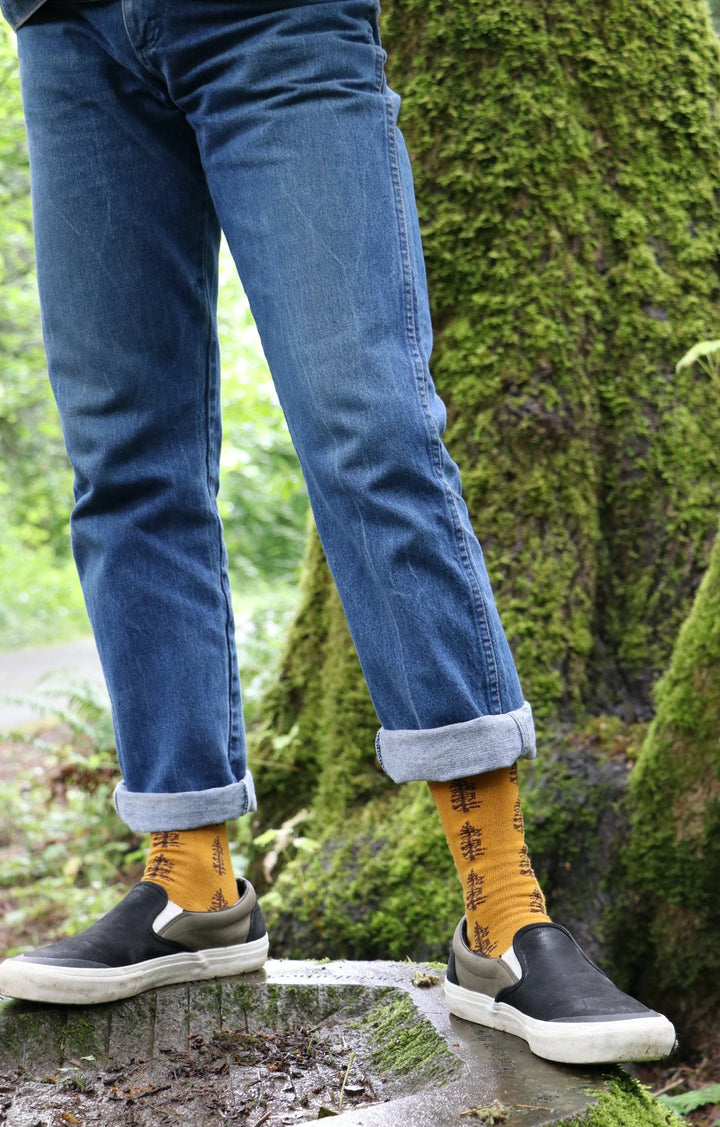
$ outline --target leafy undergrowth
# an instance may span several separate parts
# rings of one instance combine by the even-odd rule
[[[684,1117],[693,1127],[720,1127],[720,1055],[693,1063],[675,1063],[669,1068],[661,1062],[636,1067],[635,1071],[638,1078],[651,1089],[654,1095],[665,1105]]]
[[[89,748],[64,725],[56,725],[41,733],[43,747],[35,740],[0,744],[0,757],[7,775],[7,764],[24,764],[20,772],[0,787],[0,947],[10,954],[78,931],[110,909],[142,873],[142,839],[122,824],[112,808],[112,795],[118,772],[104,756]]]

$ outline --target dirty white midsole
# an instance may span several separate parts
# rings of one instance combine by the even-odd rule
[[[531,1018],[509,1005],[445,980],[445,993],[451,1013],[467,1020],[522,1037],[537,1056],[562,1063],[585,1064],[657,1059],[670,1053],[675,1042],[675,1031],[671,1023],[661,1014],[606,1021],[570,1022],[547,1021]]]
[[[112,1001],[131,996],[152,988],[181,982],[202,980],[248,972],[261,968],[267,957],[269,943],[266,935],[259,939],[228,947],[206,949],[196,952],[181,952],[118,968],[77,968],[31,962],[19,959],[9,959],[0,965],[0,994],[24,1000],[78,1005]]]

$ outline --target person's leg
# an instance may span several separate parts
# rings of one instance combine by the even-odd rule
[[[216,259],[220,231],[190,128],[150,76],[135,73],[131,47],[123,37],[121,4],[71,5],[50,3],[19,31],[19,55],[30,152],[38,273],[48,365],[74,475],[75,504],[71,521],[73,548],[111,699],[123,782],[116,797],[120,814],[134,830],[176,830],[237,816],[254,807],[252,780],[247,770],[230,596],[216,498],[220,436],[217,341],[215,335]],[[83,17],[90,12],[99,20],[95,26]]]
[[[172,15],[151,56],[163,67],[169,91],[192,123],[218,214],[243,279],[306,477],[316,521],[381,723],[378,756],[393,779],[431,779],[435,796],[474,807],[449,836],[462,864],[475,858],[466,886],[467,911],[482,910],[482,921],[469,938],[492,956],[471,950],[464,921],[457,933],[447,992],[452,1012],[523,1035],[545,1057],[594,1061],[661,1055],[671,1048],[675,1035],[668,1021],[619,992],[585,957],[565,930],[548,922],[522,839],[514,761],[534,751],[531,720],[499,620],[481,554],[460,494],[459,476],[441,441],[445,415],[429,376],[430,321],[409,164],[394,120],[398,102],[385,85],[373,3],[364,0],[337,0],[278,9],[271,3],[249,3],[242,21],[224,0],[208,0],[201,13],[174,31]],[[210,42],[200,89],[193,71],[194,50]]]
[[[123,780],[115,797],[120,814],[133,829],[154,831],[144,880],[105,919],[81,935],[1,965],[0,992],[40,1001],[108,1001],[162,983],[256,969],[268,952],[264,923],[250,884],[233,878],[225,821],[255,807],[252,780],[247,771],[227,571],[216,499],[220,434],[215,304],[218,225],[203,175],[193,134],[157,83],[138,66],[124,30],[120,3],[92,6],[95,24],[85,19],[88,8],[52,2],[19,31],[19,50],[30,150],[39,283],[49,370],[75,475],[72,544],[110,695]]]
[[[386,88],[373,2],[357,0],[299,5],[280,16],[255,2],[255,15],[227,23],[223,0],[204,10],[208,23],[191,37],[194,48],[206,38],[223,42],[217,60],[234,57],[233,81],[254,97],[229,101],[223,63],[206,71],[200,102],[185,53],[171,49],[163,53],[168,88],[194,127],[216,207],[248,293],[303,468],[326,556],[333,571],[372,697],[383,726],[378,741],[378,756],[394,779],[429,778],[463,882],[472,943],[503,953],[520,927],[548,919],[516,822],[517,779],[509,763],[533,749],[531,719],[493,600],[485,565],[462,498],[457,470],[441,441],[445,414],[429,375],[431,327],[409,162],[396,124],[397,98]],[[455,806],[456,779],[492,768],[485,783],[471,780],[474,817],[482,805],[483,853],[466,863],[466,818]],[[305,97],[292,96],[300,83]]]
[[[498,616],[484,563],[462,496],[458,472],[441,440],[446,414],[429,375],[431,328],[409,163],[395,120],[398,100],[385,86],[374,4],[365,0],[341,0],[281,7],[271,1],[243,4],[244,19],[223,0],[207,0],[201,8],[171,7],[148,59],[162,70],[169,92],[194,129],[216,210],[243,280],[307,482],[315,518],[381,724],[377,754],[396,782],[411,778],[453,779],[470,772],[508,766],[534,749],[531,717]],[[196,53],[206,59],[199,87]]]

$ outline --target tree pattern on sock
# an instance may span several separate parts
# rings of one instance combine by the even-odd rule
[[[159,831],[152,833],[151,838],[152,848],[161,850],[168,849],[175,849],[180,847],[180,831]]]
[[[529,877],[534,877],[534,871],[531,864],[528,852],[527,845],[523,844],[519,852],[519,871],[522,876]]]
[[[486,851],[482,845],[482,830],[478,827],[473,825],[467,820],[460,830],[460,847],[462,855],[467,861],[471,862],[480,858]]]
[[[145,879],[157,881],[161,882],[170,877],[176,864],[162,853],[160,853],[151,857],[146,867],[145,875]]]
[[[465,903],[468,911],[473,912],[486,902],[487,897],[483,895],[483,890],[485,879],[482,875],[471,869],[468,875],[465,890]]]
[[[170,901],[187,911],[217,911],[228,907],[237,901],[237,887],[233,873],[226,824],[217,824],[185,830],[155,831],[151,833],[150,850],[143,878],[164,887]]]
[[[457,780],[450,783],[450,799],[453,811],[467,813],[472,810],[479,809],[481,804],[477,797],[476,790],[472,783],[467,780]]]
[[[531,893],[530,900],[530,911],[535,914],[546,914],[546,906],[544,897],[540,889],[538,888]]]
[[[231,907],[224,896],[221,889],[217,889],[210,902],[209,911],[219,911]]]
[[[494,958],[510,948],[515,932],[524,926],[546,920],[544,900],[532,867],[524,839],[524,824],[518,786],[518,769],[514,766],[446,783],[433,782],[429,784],[439,812],[463,890],[468,941],[472,949]]]
[[[212,848],[212,865],[214,870],[221,876],[225,875],[227,871],[224,861],[223,848],[220,838],[216,836],[213,841]]]
[[[471,946],[473,950],[478,951],[483,955],[487,957],[492,957],[497,948],[498,944],[490,941],[490,929],[481,925],[476,921],[473,929],[473,942]]]

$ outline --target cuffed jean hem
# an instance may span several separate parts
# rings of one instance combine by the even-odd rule
[[[248,770],[242,780],[224,787],[176,793],[145,793],[128,791],[123,782],[118,783],[114,795],[115,808],[122,820],[135,832],[152,832],[191,829],[232,820],[257,809],[257,803],[252,775]]]
[[[387,730],[381,727],[376,740],[376,753],[383,769],[395,783],[419,780],[444,782],[510,766],[519,758],[534,758],[536,753],[535,736],[531,705],[525,701],[521,708],[507,713],[479,717],[469,721],[430,729],[408,730]]]

